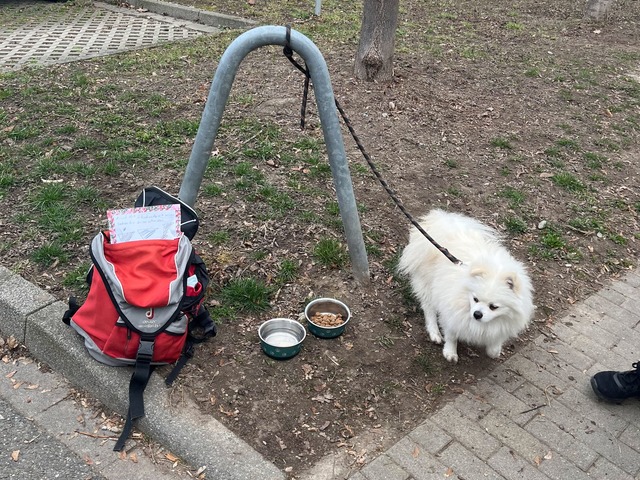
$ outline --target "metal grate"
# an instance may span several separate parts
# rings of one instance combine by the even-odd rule
[[[46,65],[67,62],[152,46],[156,44],[192,38],[207,32],[219,31],[210,27],[99,3],[78,6],[47,2],[6,0],[0,0],[0,71],[16,70],[26,65]]]

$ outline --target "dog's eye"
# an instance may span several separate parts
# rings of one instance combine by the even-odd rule
[[[489,306],[490,310],[494,311],[495,310],[499,308],[498,306],[494,304],[490,304]]]
[[[478,303],[479,302],[478,298],[474,296],[473,299],[475,303]]]

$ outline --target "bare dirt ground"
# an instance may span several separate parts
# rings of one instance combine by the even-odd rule
[[[336,41],[317,32],[313,39],[325,55],[336,94],[373,159],[411,212],[418,216],[435,207],[467,213],[503,231],[510,250],[528,266],[536,292],[537,315],[528,333],[506,346],[506,356],[550,325],[570,306],[637,263],[640,234],[639,148],[640,124],[640,9],[635,1],[620,2],[606,21],[596,24],[581,20],[581,3],[533,2],[464,4],[435,2],[402,2],[394,80],[388,84],[363,84],[352,77],[357,35]],[[447,364],[438,346],[429,343],[418,306],[407,298],[405,284],[392,267],[408,236],[409,225],[371,174],[345,131],[345,139],[365,238],[370,249],[371,283],[363,287],[354,281],[349,265],[338,268],[323,267],[311,254],[319,238],[330,236],[344,242],[339,222],[320,222],[333,198],[331,176],[314,176],[304,164],[284,161],[286,149],[252,160],[257,171],[296,201],[290,213],[278,218],[264,216],[264,204],[231,188],[237,180],[228,170],[205,178],[203,185],[220,185],[226,195],[201,195],[196,205],[204,222],[194,243],[209,265],[214,285],[208,301],[212,310],[225,306],[216,292],[231,279],[251,275],[273,285],[282,259],[294,260],[299,274],[273,292],[270,311],[238,315],[221,323],[218,337],[200,347],[175,387],[177,396],[192,395],[203,408],[293,477],[336,449],[349,452],[355,467],[420,423],[450,397],[460,392],[496,363],[482,352],[461,345],[458,365]],[[250,53],[237,76],[223,124],[237,125],[247,121],[276,126],[291,145],[305,136],[322,138],[312,100],[305,133],[298,130],[298,118],[303,79],[275,47]],[[220,48],[212,48],[215,58],[184,55],[179,67],[158,65],[151,75],[140,75],[123,60],[121,70],[104,60],[55,68],[55,80],[38,77],[46,85],[63,83],[80,70],[101,86],[107,82],[140,95],[151,91],[174,102],[168,117],[199,119]],[[299,355],[285,362],[271,360],[260,351],[256,331],[262,321],[278,315],[297,319],[309,298],[335,296],[349,305],[354,316],[344,335],[331,341],[308,336]],[[2,263],[64,298],[74,289],[59,285],[64,274],[86,260],[86,245],[103,220],[98,213],[79,205],[84,234],[67,262],[43,267],[29,260],[29,250],[45,241],[36,234],[3,251]],[[60,177],[74,185],[92,182],[111,208],[129,206],[143,186],[153,183],[177,193],[184,165],[140,163],[115,176]],[[298,31],[329,31],[341,9],[329,1],[321,18],[290,12],[311,12],[312,6],[296,2],[237,2],[197,0],[194,5],[269,23],[291,22]],[[3,197],[0,221],[5,233],[19,225],[15,215],[38,182],[12,186]],[[250,134],[231,128],[221,131],[215,145],[220,156],[251,142]],[[20,98],[8,97],[3,108],[17,117],[22,109]],[[97,114],[100,102],[88,102],[78,107],[88,119]],[[138,124],[158,121],[142,109],[133,109]],[[211,240],[221,230],[231,235],[223,245]],[[28,158],[16,160],[17,168],[29,169]],[[71,150],[80,158],[97,163],[93,156]],[[18,89],[19,79],[7,78],[3,83]],[[188,140],[178,150],[188,156]]]

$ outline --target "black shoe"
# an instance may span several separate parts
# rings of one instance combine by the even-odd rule
[[[619,401],[633,397],[640,397],[640,361],[632,364],[634,370],[624,372],[604,371],[596,373],[591,379],[591,386],[598,397],[604,400],[613,401]]]

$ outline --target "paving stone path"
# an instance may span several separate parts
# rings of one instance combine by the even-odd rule
[[[29,0],[25,1],[11,0],[0,2],[0,72],[16,70],[29,65],[50,65],[112,54],[129,50],[149,47],[157,44],[194,38],[205,33],[219,32],[217,28],[174,18],[97,2],[83,6],[65,5],[44,1]]]

